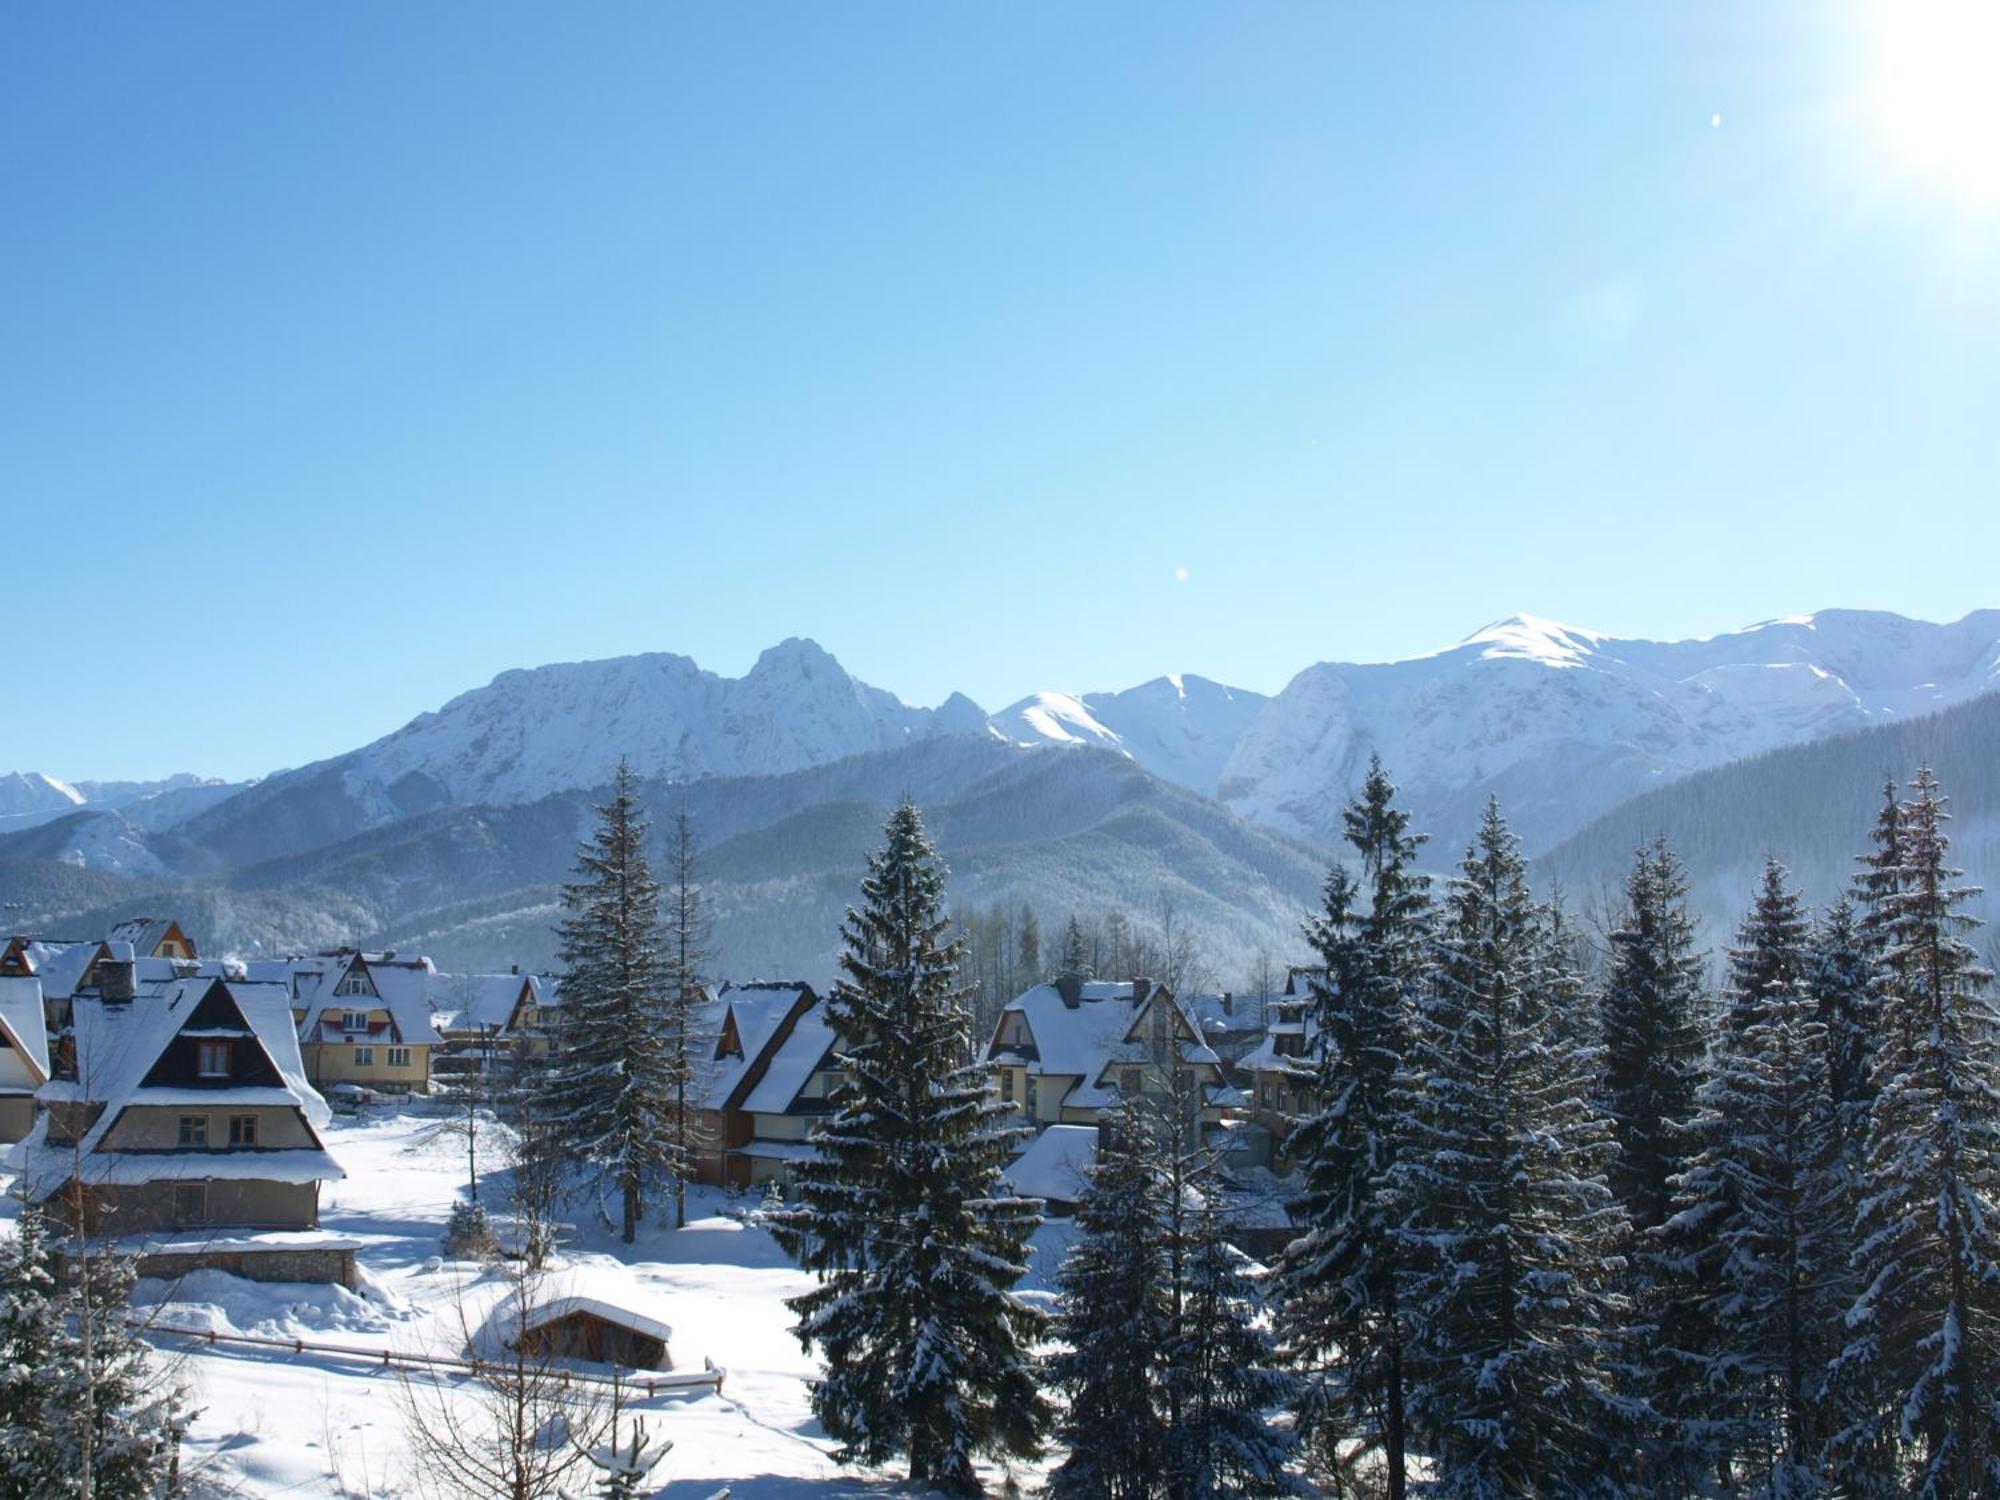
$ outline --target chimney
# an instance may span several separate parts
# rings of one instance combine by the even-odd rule
[[[1152,987],[1151,981],[1143,977],[1135,977],[1131,983],[1131,1002],[1136,1006],[1144,1002]]]
[[[136,965],[132,959],[101,959],[96,967],[96,977],[100,996],[106,1003],[130,1003],[136,997]]]
[[[1221,1006],[1224,1016],[1234,1017],[1233,994],[1227,990],[1221,993]]]
[[[510,973],[514,976],[519,976],[521,971],[518,963],[515,963],[510,966]]]
[[[1079,1006],[1082,995],[1083,978],[1080,974],[1073,972],[1065,972],[1057,976],[1054,984],[1066,1008],[1075,1009]]]

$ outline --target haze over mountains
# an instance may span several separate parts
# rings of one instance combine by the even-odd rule
[[[1310,665],[1273,698],[1194,676],[1165,676],[1120,692],[1041,693],[990,715],[961,694],[924,709],[856,679],[814,641],[785,640],[733,680],[666,653],[510,671],[358,750],[254,782],[71,783],[33,772],[0,777],[0,899],[41,927],[134,901],[210,907],[218,942],[276,946],[344,937],[466,944],[483,960],[538,961],[518,914],[551,901],[590,803],[622,754],[667,797],[669,781],[689,781],[728,921],[730,958],[823,973],[839,908],[882,810],[904,789],[937,806],[962,899],[1131,911],[1163,891],[1189,912],[1222,968],[1262,948],[1284,955],[1370,753],[1384,756],[1443,867],[1455,857],[1487,796],[1497,792],[1532,855],[1556,850],[1566,879],[1596,879],[1632,828],[1615,820],[1696,775],[1852,731],[1900,725],[2000,690],[2000,610],[1940,626],[1883,613],[1831,611],[1688,642],[1631,641],[1515,615],[1435,653],[1386,663]],[[1833,803],[1806,798],[1785,815],[1803,827]]]

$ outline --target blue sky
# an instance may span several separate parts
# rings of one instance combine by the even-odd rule
[[[963,689],[992,709],[1035,689],[1120,687],[1175,669],[1273,691],[1305,663],[1423,651],[1517,609],[1627,634],[1686,636],[1836,604],[1947,618],[1999,601],[2000,236],[1991,201],[1899,147],[1873,107],[1879,15],[1824,5],[1495,5],[1457,5],[15,5],[0,20],[0,507],[9,541],[9,655],[25,693],[0,736],[0,764],[73,776],[258,772],[348,749],[510,666],[669,649],[734,675],[784,635],[812,635],[860,675],[920,703]]]

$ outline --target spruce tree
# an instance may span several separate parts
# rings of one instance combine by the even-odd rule
[[[1549,914],[1533,902],[1518,842],[1491,802],[1443,904],[1436,974],[1417,1007],[1410,1134],[1393,1169],[1413,1327],[1411,1408],[1434,1467],[1433,1493],[1463,1498],[1612,1492],[1631,1467],[1634,1406],[1625,1392],[1624,1217],[1604,1178],[1616,1147],[1588,1095],[1594,1056],[1576,1043],[1563,1008],[1573,995],[1573,981],[1553,939]]]
[[[667,1047],[663,1080],[672,1090],[671,1127],[663,1144],[663,1165],[673,1178],[676,1228],[686,1227],[686,1188],[695,1171],[699,1150],[694,1096],[694,1067],[705,1039],[693,1035],[707,998],[702,975],[710,932],[705,894],[699,882],[698,849],[684,785],[673,825],[671,852],[671,881],[666,895],[665,984],[662,1011]]]
[[[1843,896],[1824,913],[1814,932],[1809,956],[1807,983],[1828,1048],[1827,1079],[1844,1161],[1856,1165],[1873,1096],[1870,1082],[1881,1019],[1880,981],[1877,967],[1862,939],[1852,898]]]
[[[8,1500],[162,1500],[180,1494],[177,1456],[190,1417],[184,1388],[170,1370],[163,1370],[127,1319],[136,1270],[133,1260],[76,1239],[66,1280],[57,1284],[56,1247],[38,1210],[24,1213],[16,1239],[0,1251],[0,1496]]]
[[[878,1464],[905,1453],[912,1482],[955,1495],[976,1495],[975,1455],[1032,1455],[1050,1417],[1028,1351],[1044,1320],[1010,1290],[1026,1270],[1027,1240],[1041,1220],[1036,1201],[1002,1196],[999,1177],[1022,1130],[992,1092],[977,1060],[960,972],[962,943],[949,937],[942,868],[914,805],[906,801],[888,819],[884,848],[869,857],[860,905],[847,911],[839,979],[827,1002],[846,1082],[835,1109],[812,1135],[820,1156],[800,1164],[794,1207],[770,1216],[780,1243],[820,1284],[791,1302],[801,1344],[821,1351],[827,1371],[812,1387],[813,1412],[841,1446],[840,1460]]]
[[[1241,1253],[1229,1243],[1213,1186],[1202,1193],[1183,1222],[1177,1329],[1166,1348],[1164,1363],[1170,1410],[1176,1414],[1167,1434],[1164,1494],[1175,1500],[1218,1500],[1222,1497],[1284,1496],[1301,1492],[1291,1468],[1296,1443],[1291,1433],[1272,1424],[1273,1411],[1292,1403],[1297,1380],[1279,1367],[1276,1346],[1266,1324],[1264,1301]]]
[[[550,1123],[564,1153],[592,1163],[619,1196],[622,1240],[633,1242],[648,1188],[670,1167],[675,1079],[666,1004],[669,979],[661,948],[660,894],[643,847],[648,830],[629,765],[620,760],[610,801],[596,808],[598,827],[577,853],[576,880],[562,887],[565,915],[558,927],[562,1022],[535,1106]]]
[[[1131,1101],[1123,1101],[1107,1116],[1104,1140],[1076,1214],[1081,1236],[1057,1273],[1062,1301],[1054,1332],[1064,1347],[1048,1360],[1048,1375],[1069,1402],[1056,1430],[1069,1453],[1048,1479],[1052,1500],[1151,1500],[1165,1488],[1168,1432],[1159,1388],[1172,1329],[1172,1291],[1162,1227],[1161,1145],[1150,1112]]]
[[[1091,976],[1090,947],[1077,916],[1071,913],[1065,931],[1060,973],[1079,975],[1086,978]]]
[[[1959,908],[1976,893],[1948,863],[1947,804],[1930,769],[1923,768],[1894,820],[1896,855],[1876,909],[1886,975],[1885,1010],[1859,1195],[1854,1268],[1860,1291],[1846,1317],[1848,1340],[1834,1367],[1849,1418],[1830,1446],[1831,1461],[1856,1489],[1965,1500],[2000,1493],[2000,1231],[1992,1217],[2000,1182],[1995,1153],[2000,1149],[2000,1022],[1987,989],[1993,976],[1979,965],[1966,936],[1977,924]]]
[[[1619,1146],[1609,1177],[1636,1231],[1649,1231],[1664,1221],[1669,1206],[1670,1180],[1684,1165],[1683,1127],[1693,1112],[1703,1047],[1700,1023],[1701,959],[1694,949],[1694,926],[1686,908],[1687,880],[1663,837],[1637,853],[1626,887],[1624,917],[1610,935],[1612,954],[1599,1009],[1604,1058],[1601,1101]]]
[[[1409,814],[1394,804],[1394,788],[1377,757],[1345,817],[1346,839],[1361,858],[1361,882],[1338,865],[1327,875],[1322,910],[1306,922],[1305,935],[1319,958],[1310,982],[1321,1045],[1314,1082],[1318,1111],[1304,1119],[1286,1144],[1300,1169],[1301,1192],[1289,1209],[1299,1233],[1277,1257],[1278,1331],[1288,1358],[1302,1375],[1298,1427],[1324,1465],[1345,1470],[1358,1458],[1380,1455],[1390,1500],[1401,1500],[1407,1487],[1406,1328],[1389,1183],[1397,1143],[1406,1132],[1403,1063],[1409,1049],[1411,1003],[1425,976],[1430,915],[1428,878],[1413,867],[1422,838],[1409,832]]]
[[[1604,1055],[1597,1098],[1618,1146],[1608,1176],[1634,1234],[1627,1291],[1634,1305],[1634,1328],[1647,1355],[1637,1389],[1665,1425],[1651,1435],[1649,1462],[1659,1481],[1692,1489],[1701,1477],[1686,1465],[1699,1461],[1702,1448],[1687,1444],[1685,1426],[1699,1406],[1698,1371],[1689,1354],[1706,1347],[1710,1261],[1690,1257],[1660,1231],[1671,1210],[1674,1182],[1697,1148],[1690,1130],[1704,1049],[1700,1015],[1702,976],[1686,902],[1687,885],[1677,860],[1662,838],[1638,850],[1626,885],[1624,914],[1610,936],[1611,956],[1598,1006]]]
[[[1685,1403],[1674,1412],[1685,1470],[1726,1476],[1758,1496],[1801,1496],[1818,1492],[1826,1405],[1824,1374],[1844,1308],[1848,1197],[1840,1163],[1825,1030],[1809,988],[1806,918],[1781,865],[1770,860],[1731,953],[1724,1019],[1691,1134],[1701,1148],[1676,1183],[1676,1212],[1662,1231],[1662,1242],[1681,1257],[1680,1275],[1669,1282],[1701,1304],[1668,1326],[1701,1331],[1700,1345],[1673,1350],[1693,1376],[1677,1387]]]

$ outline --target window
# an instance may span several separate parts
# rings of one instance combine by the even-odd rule
[[[350,973],[341,980],[336,990],[337,995],[344,996],[373,994],[372,985],[365,974]]]
[[[1140,1091],[1140,1070],[1134,1066],[1120,1069],[1119,1086],[1122,1093],[1129,1097],[1136,1097]]]
[[[231,1147],[254,1147],[257,1143],[258,1116],[253,1115],[234,1115],[230,1117],[229,1132],[229,1143]]]
[[[208,1117],[204,1115],[189,1115],[178,1118],[178,1146],[183,1149],[206,1149],[208,1142]]]
[[[1014,1074],[1012,1070],[1002,1068],[1000,1072],[1000,1095],[1003,1100],[1011,1103],[1015,1097],[1015,1085]]]
[[[373,1055],[374,1049],[370,1046],[356,1046],[354,1050],[354,1062],[357,1067],[369,1067],[373,1065],[374,1059]]]
[[[387,1065],[392,1068],[408,1068],[411,1064],[411,1050],[407,1047],[390,1047],[387,1051]]]
[[[174,1190],[174,1214],[176,1223],[182,1225],[202,1224],[208,1222],[208,1196],[206,1184],[177,1184]]]
[[[342,1016],[342,1029],[347,1032],[363,1031],[368,1029],[368,1022],[366,1013],[358,1010],[345,1010]]]
[[[231,1070],[231,1044],[226,1041],[214,1041],[204,1040],[198,1044],[198,1072],[201,1077],[227,1077]]]

